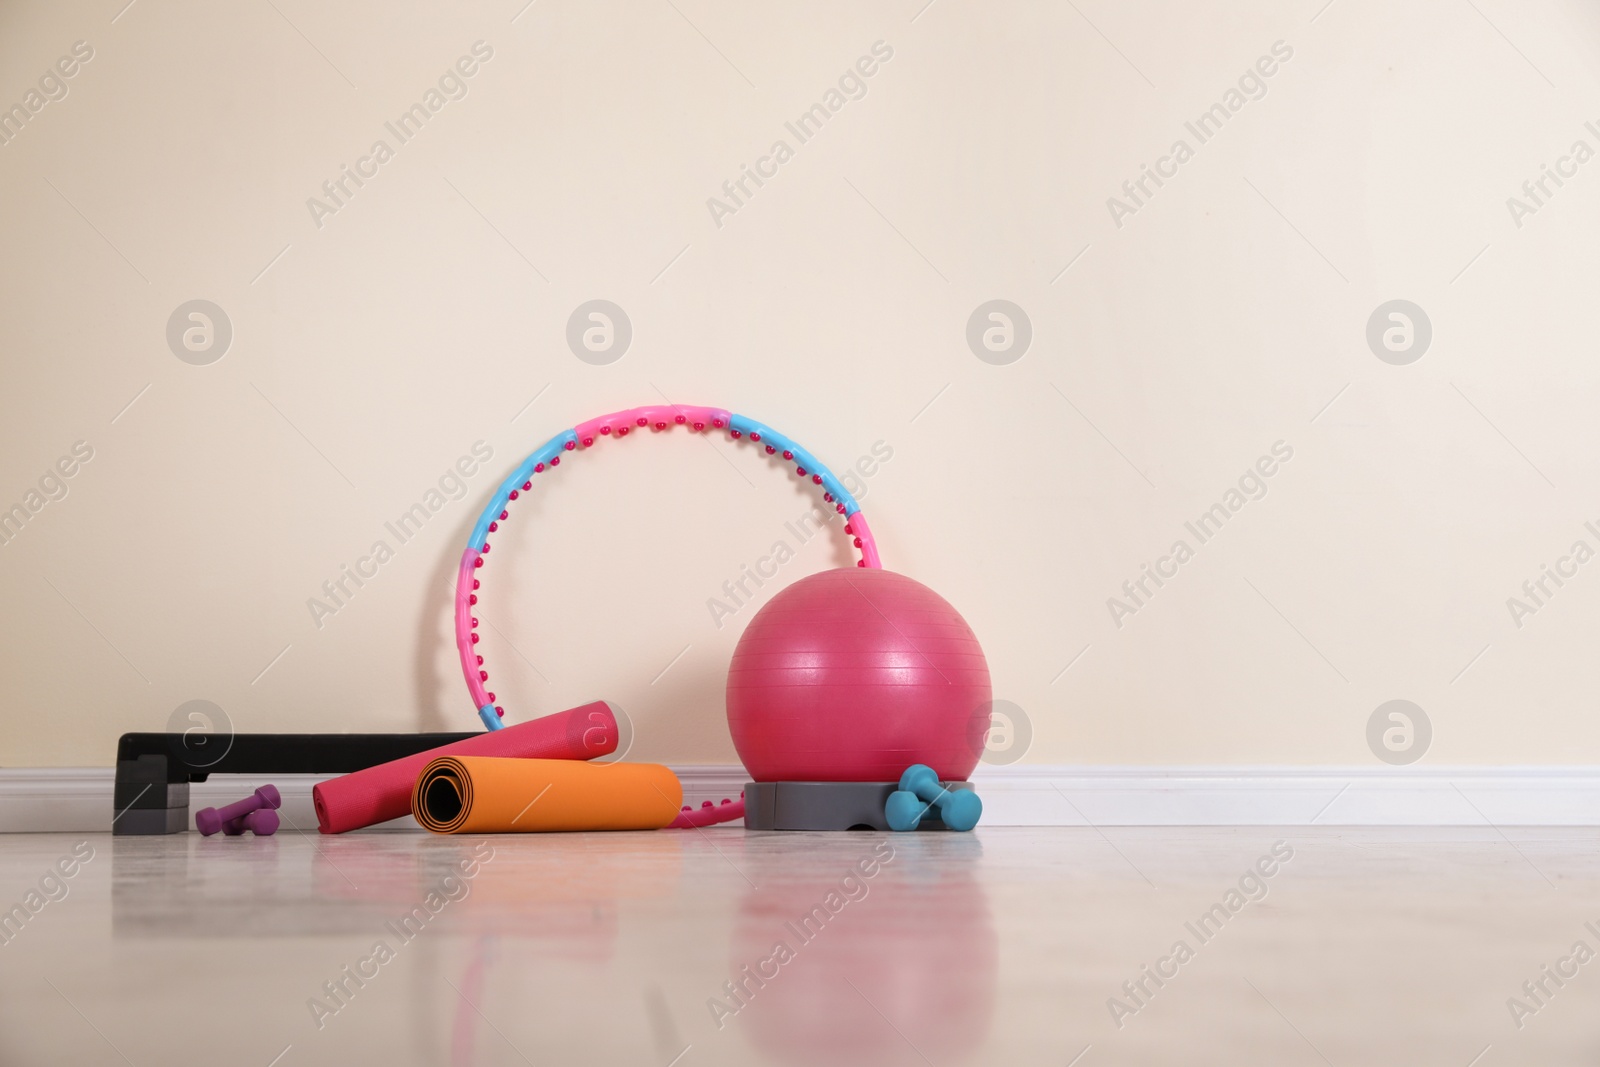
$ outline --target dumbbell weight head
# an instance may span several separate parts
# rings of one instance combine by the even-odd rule
[[[244,817],[243,822],[244,828],[249,830],[254,835],[263,837],[273,835],[280,827],[280,818],[276,810],[268,808],[261,808]]]
[[[947,828],[956,831],[970,831],[977,825],[982,813],[982,802],[976,792],[969,790],[947,790],[939,802],[939,815]]]
[[[915,831],[922,820],[930,811],[930,806],[910,791],[898,790],[890,794],[885,806],[885,820],[891,830],[899,832]]]

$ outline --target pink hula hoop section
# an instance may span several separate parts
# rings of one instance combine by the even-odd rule
[[[786,436],[754,420],[722,409],[690,405],[663,404],[635,408],[591,419],[552,438],[524,460],[498,488],[473,529],[459,565],[455,601],[456,643],[465,680],[478,715],[488,730],[502,729],[504,713],[494,693],[486,689],[489,677],[479,646],[478,619],[473,613],[481,586],[480,573],[490,552],[492,535],[509,519],[511,506],[525,493],[533,490],[535,479],[554,472],[564,460],[605,441],[682,429],[690,433],[721,434],[734,443],[747,441],[765,457],[794,467],[796,477],[809,480],[826,502],[846,518],[845,531],[861,554],[857,566],[881,568],[882,564],[868,523],[853,495],[814,456]]]

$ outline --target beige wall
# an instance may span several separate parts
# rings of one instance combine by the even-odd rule
[[[119,732],[163,728],[184,701],[214,700],[241,731],[472,729],[476,722],[453,660],[448,610],[454,560],[492,484],[540,441],[583,418],[660,398],[728,406],[789,432],[838,470],[887,445],[865,497],[887,564],[940,590],[985,642],[997,694],[1032,720],[1032,763],[1374,764],[1366,723],[1382,701],[1412,699],[1433,722],[1432,763],[1563,763],[1600,761],[1599,561],[1585,565],[1534,614],[1514,621],[1506,600],[1600,524],[1594,304],[1600,161],[1589,161],[1534,213],[1514,220],[1506,200],[1581,139],[1600,150],[1600,22],[1581,2],[1118,4],[723,4],[343,5],[108,2],[0,7],[0,106],[19,102],[78,40],[94,52],[1,150],[0,508],[19,503],[78,441],[94,454],[0,551],[4,765],[108,764]],[[635,756],[689,764],[733,761],[722,717],[722,674],[749,607],[717,629],[706,601],[786,533],[809,496],[748,456],[679,437],[599,449],[546,483],[497,543],[484,613],[493,683],[513,719],[608,695],[636,718]],[[995,297],[1016,302],[1032,320],[1032,347],[1009,366],[980,362],[964,339],[972,310]],[[624,307],[635,335],[621,360],[596,367],[567,350],[567,316],[596,297]],[[1409,366],[1381,362],[1364,337],[1373,309],[1396,297],[1423,307],[1432,346]],[[234,337],[219,362],[191,366],[168,349],[167,319],[193,298],[224,308]],[[493,457],[408,545],[383,529],[480,440]],[[1280,440],[1294,453],[1208,544],[1183,529]],[[894,54],[805,145],[784,129],[881,40]],[[1293,53],[1207,144],[1184,129],[1280,40]],[[385,128],[481,40],[493,54],[403,146]],[[306,602],[381,537],[398,550],[358,595],[318,627]],[[1181,537],[1195,556],[1118,627],[1106,602]],[[1196,151],[1120,228],[1106,201],[1182,137]],[[735,213],[715,219],[706,201],[782,137],[795,152]],[[395,153],[337,212],[314,219],[306,201],[384,138]],[[844,560],[838,533],[803,545],[785,580]]]

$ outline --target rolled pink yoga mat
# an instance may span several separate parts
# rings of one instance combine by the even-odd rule
[[[608,703],[598,701],[464,740],[336,778],[313,787],[313,801],[321,833],[335,834],[363,828],[411,814],[411,797],[418,775],[429,762],[444,755],[585,760],[613,753],[618,745],[618,728]]]

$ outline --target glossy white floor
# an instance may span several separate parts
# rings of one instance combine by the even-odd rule
[[[1436,1064],[1442,1067],[1593,1064],[1600,1058],[1600,961],[1600,862],[1594,830],[981,829],[969,835],[757,834],[737,830],[448,839],[399,832],[323,838],[285,830],[272,838],[0,836],[0,904],[38,907],[0,948],[0,1062],[7,1064],[371,1064],[940,1064]]]

